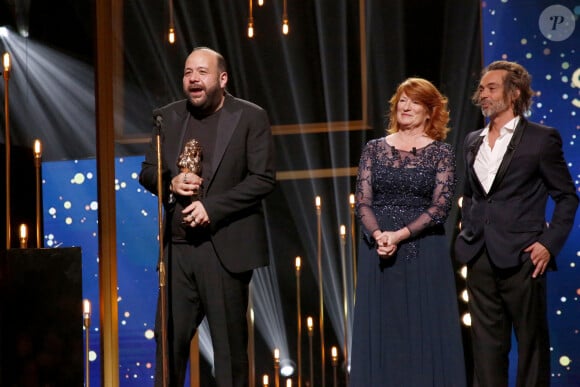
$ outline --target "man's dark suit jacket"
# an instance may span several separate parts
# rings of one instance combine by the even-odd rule
[[[497,267],[506,268],[517,266],[530,256],[522,251],[537,240],[548,249],[552,257],[556,257],[564,244],[573,225],[579,198],[563,155],[561,137],[556,129],[533,123],[521,117],[489,192],[485,193],[473,168],[474,160],[484,139],[480,135],[483,129],[468,134],[465,141],[464,150],[465,163],[467,172],[464,191],[462,211],[462,228],[455,242],[455,257],[459,262],[466,263],[478,255],[485,244],[490,259]],[[548,224],[546,220],[546,205],[549,196],[555,203],[554,212]],[[553,258],[550,264],[555,265]]]
[[[269,260],[264,217],[261,200],[274,189],[275,183],[274,151],[270,125],[267,114],[261,107],[227,94],[218,123],[215,150],[203,154],[212,157],[211,171],[204,171],[204,195],[202,201],[210,220],[209,230],[212,243],[222,264],[231,272],[241,272],[267,265]],[[185,143],[189,139],[184,138],[190,116],[187,107],[187,100],[181,100],[162,107],[154,112],[154,119],[161,117],[160,125],[162,158],[163,194],[166,216],[166,241],[170,241],[171,216],[183,216],[174,213],[172,204],[168,202],[170,180],[179,173],[177,161]],[[149,192],[157,193],[157,159],[155,135],[158,129],[154,129],[152,144],[145,157],[140,175],[140,182]]]

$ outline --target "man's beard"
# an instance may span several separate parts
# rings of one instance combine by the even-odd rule
[[[503,99],[499,101],[491,101],[486,108],[481,107],[482,114],[486,117],[491,117],[500,113],[508,109],[508,105],[505,99]]]

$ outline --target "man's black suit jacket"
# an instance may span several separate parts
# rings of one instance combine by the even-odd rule
[[[464,150],[466,173],[462,212],[461,230],[456,240],[454,249],[456,259],[465,264],[478,255],[484,245],[492,262],[501,269],[516,266],[530,256],[522,251],[537,240],[550,251],[551,257],[556,257],[564,244],[573,225],[579,198],[563,155],[561,137],[556,129],[533,123],[521,117],[494,181],[488,193],[485,193],[473,168],[474,160],[484,139],[480,135],[483,129],[468,134],[465,141]],[[548,197],[552,198],[555,203],[554,211],[550,220],[546,221],[546,208]],[[553,258],[550,262],[555,265]]]
[[[247,101],[226,94],[217,129],[215,150],[208,152],[204,149],[204,158],[208,154],[212,159],[210,171],[205,171],[204,192],[202,202],[210,220],[209,230],[212,243],[222,264],[231,272],[241,272],[267,265],[269,261],[268,248],[262,204],[262,199],[274,189],[275,183],[274,148],[269,120],[266,112],[258,106]],[[173,212],[174,207],[169,201],[169,186],[172,178],[179,173],[177,162],[184,145],[188,139],[184,139],[190,115],[187,109],[187,100],[182,100],[170,104],[154,111],[154,119],[156,123],[150,148],[146,154],[140,174],[140,182],[150,192],[157,193],[157,167],[156,132],[160,131],[161,143],[164,209],[165,213],[166,242],[170,240],[171,216],[183,216]]]

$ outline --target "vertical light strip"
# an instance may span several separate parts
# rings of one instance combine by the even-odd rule
[[[283,0],[283,20],[282,31],[284,35],[288,35],[289,31],[289,24],[287,12],[287,0]]]
[[[173,12],[174,14],[173,7],[173,0],[169,0],[169,27],[168,40],[170,44],[174,44],[175,42],[175,32],[174,27]]]
[[[248,27],[247,34],[248,38],[253,38],[254,36],[253,16],[252,0],[249,0],[249,10]]]

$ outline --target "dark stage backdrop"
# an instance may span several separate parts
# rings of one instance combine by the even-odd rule
[[[565,157],[576,185],[580,186],[580,154],[578,134],[580,129],[580,58],[578,50],[580,46],[580,34],[578,22],[580,7],[576,0],[562,0],[557,2],[546,0],[486,0],[482,5],[483,53],[485,64],[502,59],[519,62],[532,74],[532,87],[537,92],[528,119],[559,129],[562,138]],[[559,270],[548,274],[548,286],[549,300],[548,307],[551,332],[551,348],[552,386],[580,386],[580,277],[578,272],[580,264],[580,216],[578,216],[572,234],[557,259]],[[511,385],[515,385],[515,357],[512,350],[511,375]],[[548,220],[553,205],[549,205]]]
[[[129,265],[119,269],[121,378],[122,385],[142,385],[150,380],[152,358],[136,353],[142,349],[151,355],[153,346],[150,334],[157,276],[154,270],[157,248],[148,244],[156,242],[155,200],[137,187],[134,175],[152,126],[150,113],[155,107],[181,97],[182,61],[194,45],[207,45],[222,52],[230,64],[230,92],[266,107],[275,129],[278,167],[281,179],[274,194],[266,201],[273,263],[260,277],[280,291],[280,298],[272,301],[284,307],[279,317],[288,338],[288,353],[296,354],[294,256],[303,256],[303,313],[317,317],[316,268],[316,220],[314,199],[318,194],[322,199],[324,277],[329,285],[326,291],[326,345],[342,345],[339,224],[350,226],[348,197],[354,186],[354,175],[363,143],[384,134],[386,103],[398,83],[410,75],[430,78],[450,99],[452,130],[447,140],[458,149],[466,132],[481,126],[480,114],[468,101],[477,81],[487,47],[482,48],[481,21],[490,20],[480,13],[481,2],[476,0],[366,0],[289,0],[290,35],[283,37],[280,32],[282,0],[267,0],[264,8],[253,7],[257,35],[252,41],[245,37],[248,1],[175,0],[177,45],[166,44],[168,21],[167,1],[147,0],[123,2],[123,23],[116,38],[123,51],[121,100],[116,101],[118,123],[117,155],[125,159],[117,159],[119,265]],[[0,25],[6,24],[17,32],[25,20],[30,36],[2,38],[2,51],[8,48],[15,59],[10,91],[13,144],[29,145],[38,137],[45,145],[43,174],[63,168],[63,180],[55,184],[62,195],[51,198],[58,215],[53,220],[45,197],[45,244],[82,246],[86,269],[84,283],[97,285],[96,172],[90,158],[95,156],[95,124],[93,70],[94,51],[93,1],[64,0],[58,8],[53,3],[0,0]],[[260,367],[256,374],[271,372],[272,343],[266,332],[256,336]],[[521,0],[498,1],[482,10],[497,18],[525,3]],[[510,20],[501,25],[515,29],[496,37],[495,45],[512,40],[519,41],[523,23]],[[569,264],[561,265],[561,272],[573,271],[578,247],[572,247]],[[541,38],[533,22],[527,20],[528,41]],[[568,290],[561,306],[573,309],[578,301]],[[578,97],[572,88],[566,101],[557,99],[553,106],[561,107]],[[454,232],[458,215],[456,207],[448,223],[451,236]],[[525,45],[514,43],[508,55],[527,51]],[[85,288],[85,295],[95,303],[96,289]],[[138,230],[138,242],[121,233]],[[98,355],[98,331],[90,339]],[[567,116],[575,122],[569,129],[577,130],[577,116]],[[47,196],[54,177],[44,183]],[[269,316],[258,316],[258,321],[275,321]],[[458,160],[458,174],[463,172],[462,160]],[[346,255],[350,257],[352,245],[349,239]],[[558,316],[563,323],[572,324],[572,320]],[[533,63],[543,54],[533,53]],[[572,361],[569,372],[578,372]],[[99,369],[93,369],[91,374],[98,378]],[[99,358],[90,365],[99,368]],[[80,183],[72,183],[77,173]],[[566,55],[578,55],[570,49]]]

